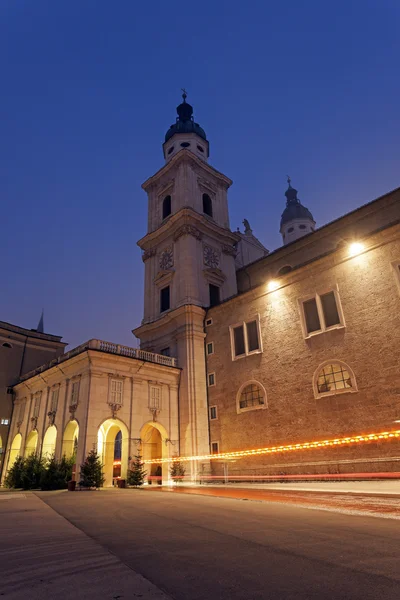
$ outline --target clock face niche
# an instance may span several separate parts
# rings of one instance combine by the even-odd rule
[[[167,270],[173,267],[173,248],[171,247],[167,247],[169,248],[164,249],[160,255],[159,264],[160,269],[163,270]]]
[[[211,268],[218,268],[219,266],[220,259],[219,252],[215,249],[210,246],[206,245],[204,245],[203,250],[203,261],[205,265]]]

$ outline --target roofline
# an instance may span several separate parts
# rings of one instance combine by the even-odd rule
[[[10,331],[31,337],[45,340],[49,340],[51,337],[51,341],[55,341],[65,346],[68,345],[68,342],[61,342],[63,336],[58,336],[53,334],[45,333],[41,333],[34,329],[29,329],[3,321],[0,321],[0,328],[2,327]]]
[[[321,232],[334,225],[340,221],[352,215],[397,192],[400,192],[400,186],[378,197],[339,217],[323,225],[312,232],[308,233],[300,238],[298,238],[289,243],[279,247],[272,251],[266,256],[259,258],[243,267],[237,268],[237,272],[244,270],[262,261],[269,259],[287,248],[292,247],[297,243],[301,242],[308,239],[312,236],[316,236]],[[392,226],[392,223],[388,223],[387,227]]]

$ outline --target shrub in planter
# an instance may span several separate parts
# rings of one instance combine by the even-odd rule
[[[130,469],[129,469],[127,478],[128,484],[134,487],[139,487],[144,484],[145,478],[147,473],[143,466],[142,457],[139,450],[134,459],[131,463]]]
[[[103,466],[101,462],[100,458],[95,450],[92,450],[88,455],[85,461],[81,466],[80,476],[81,478],[79,483],[82,487],[91,488],[98,488],[102,486],[105,479],[103,475]]]
[[[5,479],[4,482],[5,487],[10,488],[23,488],[23,479],[22,477],[24,468],[25,460],[23,457],[18,456],[14,462],[13,466],[9,470]]]
[[[36,489],[40,489],[40,483],[42,475],[45,469],[45,461],[41,458],[38,457],[34,454],[32,454],[25,459],[22,472],[22,486],[24,490]]]
[[[42,473],[40,484],[42,490],[50,490],[67,489],[68,482],[72,476],[73,459],[67,459],[64,455],[59,461],[53,455],[49,460],[44,471]]]

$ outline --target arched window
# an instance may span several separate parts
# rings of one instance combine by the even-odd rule
[[[267,402],[266,389],[258,382],[253,380],[247,382],[240,387],[237,396],[237,412],[239,413],[251,410],[263,409],[267,407]]]
[[[10,343],[6,342],[2,344],[2,347],[11,349],[12,347],[12,345]]]
[[[314,375],[314,379],[313,383],[315,398],[341,393],[352,392],[357,391],[356,382],[354,374],[348,365],[341,361],[333,360],[320,365]]]
[[[285,265],[278,271],[278,275],[284,275],[288,273],[294,269],[289,265]]]
[[[164,198],[163,202],[162,211],[162,218],[164,219],[170,215],[171,213],[171,197],[172,196],[168,195]]]
[[[212,201],[208,194],[204,193],[202,197],[203,205],[203,213],[213,218]]]

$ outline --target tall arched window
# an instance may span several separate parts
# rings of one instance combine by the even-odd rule
[[[202,197],[203,205],[203,213],[213,218],[212,201],[208,194],[204,193]]]
[[[259,382],[252,380],[243,384],[240,388],[237,394],[237,412],[239,413],[251,410],[262,409],[267,408],[267,397],[265,388]]]
[[[343,362],[336,360],[328,361],[319,366],[314,375],[314,379],[313,384],[315,397],[317,398],[330,395],[349,392],[353,392],[357,391],[356,382],[354,374],[350,367]]]
[[[164,219],[170,215],[171,213],[171,197],[172,196],[168,195],[164,198],[162,208],[162,218]]]

